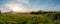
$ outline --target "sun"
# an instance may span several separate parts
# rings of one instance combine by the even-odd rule
[[[22,6],[16,5],[11,5],[9,6],[10,10],[12,10],[14,12],[22,12],[24,10]]]
[[[20,10],[20,8],[18,7],[12,7],[12,10],[16,12]]]
[[[18,5],[14,4],[10,4],[6,5],[8,6],[10,11],[17,12],[17,13],[20,12],[18,13],[23,12],[21,13],[25,12],[29,12],[28,9],[27,9],[22,5],[20,5],[16,4]]]

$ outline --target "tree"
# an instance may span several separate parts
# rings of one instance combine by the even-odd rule
[[[0,13],[1,15],[1,11],[0,9]]]
[[[35,12],[33,11],[29,13],[33,14],[43,14],[43,12],[44,11],[40,10]]]

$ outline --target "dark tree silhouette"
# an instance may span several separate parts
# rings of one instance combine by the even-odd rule
[[[1,15],[1,11],[0,9],[0,13]]]
[[[39,11],[33,12],[35,11],[29,12],[32,14],[42,14],[44,12],[41,10]]]

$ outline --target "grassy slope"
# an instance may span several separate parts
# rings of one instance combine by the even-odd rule
[[[51,19],[46,15],[42,14],[38,15],[35,15],[31,14],[33,15],[25,14],[1,14],[0,17],[0,24],[59,24],[58,20],[55,20]]]

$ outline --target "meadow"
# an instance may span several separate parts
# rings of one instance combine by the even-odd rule
[[[60,16],[58,16],[60,15],[56,16],[58,13],[49,13],[47,14],[0,14],[0,24],[60,24]],[[59,13],[59,14],[60,14],[60,13]]]

